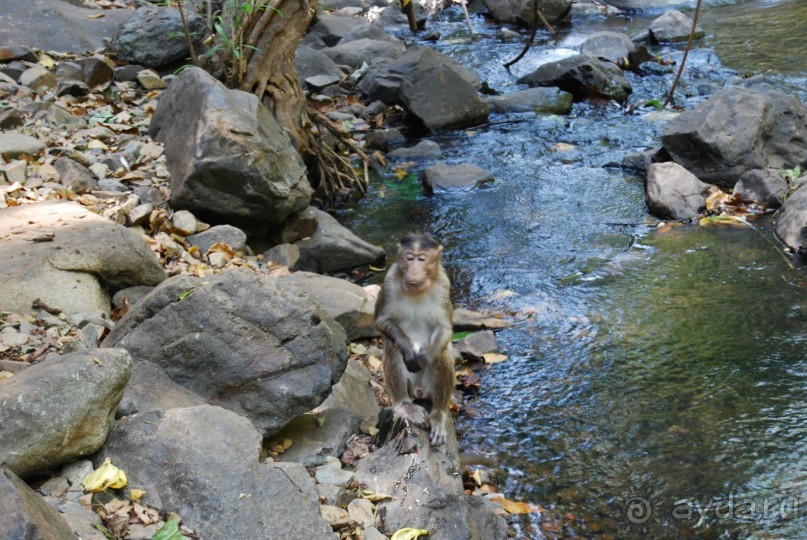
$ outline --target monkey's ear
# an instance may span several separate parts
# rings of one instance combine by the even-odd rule
[[[439,252],[437,253],[441,255],[443,251],[443,247],[442,245],[438,245],[437,251]]]

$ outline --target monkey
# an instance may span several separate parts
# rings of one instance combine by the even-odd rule
[[[411,233],[403,238],[397,248],[396,262],[390,266],[377,302],[375,311],[376,327],[384,338],[384,346],[382,367],[386,386],[392,400],[394,415],[418,425],[429,424],[430,432],[429,439],[434,446],[445,444],[450,404],[455,383],[454,358],[449,348],[452,334],[452,307],[450,299],[450,282],[441,264],[442,246],[431,234]],[[415,399],[432,403],[430,413],[415,401]]]

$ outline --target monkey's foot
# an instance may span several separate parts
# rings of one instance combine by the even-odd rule
[[[427,422],[427,414],[424,408],[411,402],[402,402],[394,406],[394,413],[395,417],[408,421],[416,425],[425,426]]]
[[[447,435],[447,430],[444,422],[437,422],[431,421],[430,437],[431,445],[438,446],[442,445],[445,443]]]

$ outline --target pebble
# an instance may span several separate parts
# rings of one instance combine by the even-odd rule
[[[152,143],[144,143],[139,150],[139,155],[144,158],[155,159],[159,158],[164,152],[163,146]]]
[[[347,509],[351,519],[356,522],[364,528],[373,526],[375,522],[375,507],[371,501],[362,498],[358,498],[351,501],[348,506]]]
[[[109,168],[106,164],[100,163],[95,163],[90,165],[89,169],[93,174],[97,178],[100,180],[105,178],[109,172]]]
[[[330,525],[334,529],[339,529],[346,526],[350,523],[350,514],[345,510],[335,506],[325,505],[321,505],[321,515]]]
[[[29,136],[13,133],[0,133],[0,154],[4,154],[11,158],[17,157],[21,155],[35,155],[45,148],[45,144],[37,139]]]
[[[18,347],[26,344],[30,340],[31,336],[27,334],[22,334],[12,327],[5,327],[0,333],[0,343],[8,347]]]
[[[197,221],[194,215],[190,212],[186,210],[181,210],[174,213],[172,217],[172,224],[176,232],[181,235],[186,236],[194,234],[197,230]]]
[[[316,468],[315,477],[318,484],[325,485],[334,485],[344,487],[349,487],[352,483],[354,479],[354,474],[352,471],[344,470],[330,464],[328,464]]]
[[[55,88],[57,85],[57,80],[54,74],[43,66],[37,65],[25,71],[20,77],[20,84],[37,91],[40,87],[44,86],[48,88]]]
[[[128,214],[130,225],[144,225],[148,223],[151,214],[154,208],[151,203],[147,203],[134,207]]]
[[[0,169],[4,174],[7,181],[12,184],[16,182],[25,183],[27,168],[27,162],[23,160],[15,160],[0,167]]]
[[[146,90],[154,90],[166,88],[166,84],[157,73],[149,69],[141,71],[137,74],[137,80]]]

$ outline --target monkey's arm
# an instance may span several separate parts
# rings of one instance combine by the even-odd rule
[[[400,350],[403,361],[408,371],[412,372],[416,372],[420,371],[427,361],[425,354],[421,351],[416,353],[412,343],[408,336],[403,332],[399,326],[393,319],[385,317],[379,317],[376,322],[376,327],[385,339],[392,343]]]

